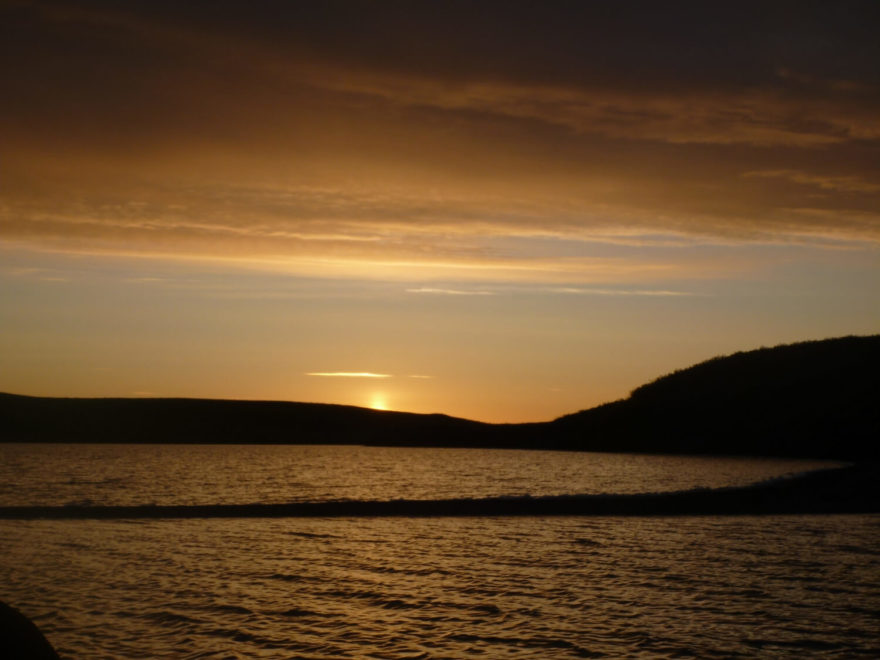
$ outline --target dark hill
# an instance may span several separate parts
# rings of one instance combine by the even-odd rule
[[[813,341],[756,350],[713,359],[676,372],[635,389],[627,399],[559,418],[550,424],[559,443],[567,447],[603,451],[675,453],[768,455],[877,460],[880,435],[880,335]]]
[[[437,414],[429,415],[375,410],[341,405],[285,402],[196,399],[78,398],[42,398],[0,393],[0,437],[6,441],[35,442],[292,444],[477,445],[492,425]]]

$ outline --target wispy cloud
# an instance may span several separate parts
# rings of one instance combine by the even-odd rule
[[[795,116],[795,102],[779,92],[754,89],[723,94],[695,90],[672,95],[631,90],[589,89],[548,85],[504,84],[493,82],[463,82],[458,85],[412,76],[408,77],[381,75],[354,77],[330,76],[323,73],[314,81],[341,92],[380,96],[394,103],[456,111],[476,111],[495,115],[535,121],[564,127],[577,133],[590,133],[616,138],[632,138],[677,144],[697,143],[726,145],[783,146],[814,147],[848,141],[854,138],[873,139],[880,135],[880,120],[863,112],[857,107],[835,106],[823,99],[798,99],[803,116]]]
[[[327,377],[358,378],[365,378],[382,379],[396,377],[392,374],[384,374],[369,372],[311,372],[304,374],[308,376]],[[433,379],[433,376],[421,374],[410,374],[405,377],[412,379]]]
[[[544,290],[550,293],[568,294],[592,296],[652,296],[663,297],[690,296],[697,295],[691,292],[668,290],[640,290],[618,289],[584,288],[574,287],[561,287],[557,288],[550,288]]]
[[[670,297],[699,295],[692,292],[675,290],[657,289],[630,289],[563,286],[559,287],[502,286],[492,290],[472,290],[425,287],[406,289],[407,293],[468,296],[475,295],[524,294],[555,294],[593,296],[639,296]]]
[[[329,377],[358,378],[376,378],[380,379],[394,377],[390,374],[381,374],[369,372],[311,372],[304,374],[308,376]]]
[[[359,3],[288,3],[283,9],[211,7],[204,13],[170,4],[145,10],[139,3],[89,9],[56,3],[35,3],[33,11],[1,11],[20,61],[4,82],[10,108],[4,136],[4,201],[0,203],[0,240],[70,253],[273,261],[310,276],[428,281],[444,269],[477,286],[486,270],[497,280],[595,284],[652,283],[680,269],[678,255],[650,273],[634,264],[650,248],[666,257],[670,248],[821,240],[826,235],[878,244],[880,224],[834,210],[842,199],[880,194],[871,152],[880,136],[880,96],[870,58],[876,39],[855,40],[824,17],[829,11],[846,25],[872,24],[848,9],[804,9],[790,39],[826,34],[845,79],[830,78],[810,59],[796,56],[781,68],[776,50],[747,37],[776,10],[735,12],[714,7],[690,14],[686,32],[673,10],[631,13],[622,9],[507,3],[487,51],[480,22],[469,10],[418,3],[401,14],[396,2],[364,9]],[[599,252],[570,246],[556,253],[538,242],[547,237],[633,248],[631,263],[565,260]],[[803,202],[801,186],[823,198],[828,216],[787,212]],[[410,288],[407,293],[458,296],[494,295],[462,286]],[[506,251],[511,237],[536,239],[516,252]],[[861,197],[853,207],[877,210],[876,198]],[[375,37],[361,48],[362,31]],[[97,79],[92,59],[104,63]]]
[[[447,295],[458,296],[486,296],[495,295],[495,292],[486,290],[473,290],[422,287],[418,288],[412,288],[406,289],[406,293],[423,294]]]
[[[880,192],[880,183],[875,183],[858,176],[840,176],[812,174],[798,170],[782,169],[784,170],[764,170],[747,172],[743,176],[747,178],[774,178],[787,180],[795,183],[814,186],[826,190],[845,192],[874,193]]]

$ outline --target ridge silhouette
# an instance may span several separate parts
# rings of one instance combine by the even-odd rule
[[[880,432],[880,335],[803,342],[717,357],[657,379],[634,390],[630,397],[546,422],[522,424],[490,424],[447,416],[385,411],[331,404],[174,398],[49,398],[0,393],[0,439],[9,442],[352,444],[407,446],[479,447],[626,452],[805,457],[877,461]]]

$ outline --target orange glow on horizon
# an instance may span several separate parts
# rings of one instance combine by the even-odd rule
[[[384,411],[389,410],[386,394],[382,393],[373,393],[370,399],[370,403],[369,407],[375,410],[379,410]]]

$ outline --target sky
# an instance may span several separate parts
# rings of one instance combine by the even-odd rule
[[[0,391],[49,396],[176,396],[310,401],[452,415],[499,423],[546,420],[622,397],[646,381],[717,355],[803,340],[880,332],[880,4],[874,2],[626,2],[230,1],[0,2]]]

